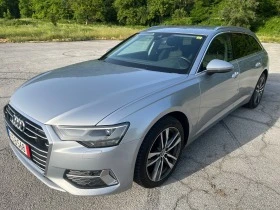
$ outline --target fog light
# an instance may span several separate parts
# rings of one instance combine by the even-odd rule
[[[115,176],[111,170],[101,170],[91,171],[85,170],[87,171],[75,170],[66,170],[64,177],[67,180],[72,184],[79,188],[84,188],[88,189],[101,188],[111,186],[118,184],[118,182]]]

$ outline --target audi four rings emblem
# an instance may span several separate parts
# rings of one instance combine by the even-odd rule
[[[25,128],[25,124],[24,121],[15,115],[13,115],[10,120],[13,125],[19,130],[22,132],[24,132]]]

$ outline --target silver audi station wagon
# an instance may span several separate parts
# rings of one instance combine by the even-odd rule
[[[174,170],[183,148],[236,108],[244,105],[251,109],[257,107],[261,100],[268,75],[268,55],[254,34],[247,29],[234,27],[153,27],[132,36],[113,48],[99,59],[83,62],[44,73],[23,84],[12,96],[4,111],[5,120],[11,148],[20,161],[37,177],[51,188],[77,195],[100,195],[120,192],[126,190],[132,186],[133,181],[146,188],[157,187],[167,180]]]

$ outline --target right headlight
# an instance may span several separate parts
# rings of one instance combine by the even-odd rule
[[[114,146],[119,144],[126,132],[129,126],[129,123],[123,123],[121,124],[109,126],[91,126],[87,127],[83,126],[53,126],[54,129],[57,134],[61,140],[73,141],[77,141],[81,144],[85,146],[90,148],[105,147]]]

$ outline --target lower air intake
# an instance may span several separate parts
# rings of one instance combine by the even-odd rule
[[[115,176],[111,170],[101,170],[91,171],[71,170],[66,170],[64,177],[67,180],[72,184],[77,187],[81,188],[88,189],[102,188],[115,185],[119,183],[115,177]]]

